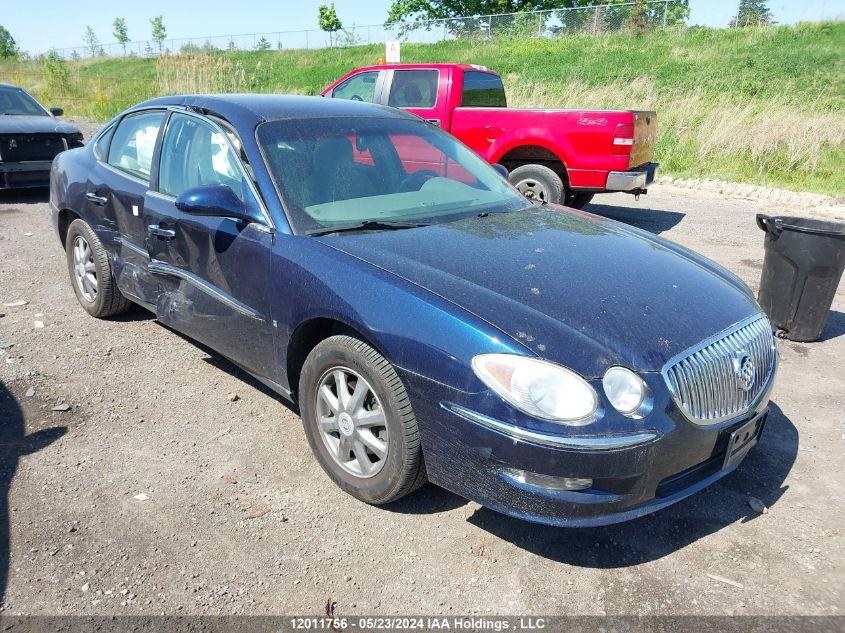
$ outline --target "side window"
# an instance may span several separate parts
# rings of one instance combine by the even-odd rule
[[[374,102],[375,89],[378,76],[378,71],[369,71],[357,74],[351,77],[334,88],[332,92],[332,97],[337,98],[368,102]]]
[[[106,159],[108,147],[116,129],[116,125],[112,125],[102,134],[96,142],[94,148],[95,153],[98,159],[102,160]]]
[[[107,162],[111,165],[145,180],[149,181],[153,154],[158,133],[165,116],[164,111],[157,111],[130,115],[124,118],[118,125],[110,145]]]
[[[163,141],[159,173],[159,190],[167,195],[177,196],[186,190],[200,185],[226,185],[241,199],[245,200],[246,185],[245,176],[225,135],[209,124],[195,117],[177,113],[172,115]]]
[[[388,105],[393,107],[416,108],[431,108],[435,106],[437,98],[439,71],[433,70],[400,70],[394,71],[393,79],[390,90]]]
[[[477,107],[506,107],[506,97],[501,77],[491,73],[478,71],[466,71],[463,76],[462,106]]]

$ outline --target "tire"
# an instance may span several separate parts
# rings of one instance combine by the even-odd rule
[[[593,199],[594,195],[593,193],[582,193],[574,192],[566,188],[564,203],[565,206],[577,209],[581,209]]]
[[[518,167],[509,173],[509,180],[525,197],[550,203],[557,204],[561,202],[564,189],[561,177],[551,169],[542,165],[534,164],[529,164]]]
[[[306,436],[314,454],[323,469],[342,490],[367,503],[377,505],[392,502],[414,491],[427,481],[417,423],[406,391],[398,375],[388,361],[369,345],[352,336],[336,335],[321,342],[309,353],[302,370],[299,385],[299,403]],[[372,448],[374,439],[385,448],[382,456]],[[344,384],[346,388],[344,398],[337,398]],[[329,406],[333,398],[324,396],[326,387],[329,395],[334,397],[334,407]],[[365,449],[366,459],[362,460],[359,456],[361,448]],[[338,371],[345,376],[342,383],[338,380]],[[363,390],[355,403],[358,386]],[[366,462],[371,463],[372,471],[366,471]],[[373,422],[382,419],[383,425]]]
[[[102,318],[124,313],[131,307],[132,303],[122,295],[115,282],[107,252],[102,243],[87,223],[80,219],[76,219],[69,225],[65,246],[67,263],[72,285],[78,301],[85,311],[92,316]],[[89,275],[93,273],[96,284],[92,284]],[[84,260],[84,264],[79,263]]]

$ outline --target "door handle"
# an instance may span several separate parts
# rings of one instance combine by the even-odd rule
[[[167,229],[163,228],[159,225],[148,225],[147,229],[148,233],[152,237],[156,237],[164,239],[171,240],[175,238],[175,231],[171,229]]]
[[[88,192],[85,196],[87,200],[99,206],[104,206],[107,202],[107,197],[103,196],[100,196],[93,192]]]

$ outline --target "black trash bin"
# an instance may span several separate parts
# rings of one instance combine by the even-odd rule
[[[761,278],[758,301],[769,317],[778,334],[794,341],[808,342],[817,340],[823,331],[845,264],[845,223],[788,216],[773,217],[758,213],[756,217],[758,226],[765,231],[765,258]]]

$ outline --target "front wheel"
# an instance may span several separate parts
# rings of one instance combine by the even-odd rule
[[[315,347],[305,361],[299,383],[299,404],[306,435],[313,453],[324,470],[339,487],[359,499],[371,504],[384,504],[405,496],[425,483],[426,478],[417,423],[406,391],[397,373],[387,360],[369,345],[354,337],[339,335],[324,340]]]

